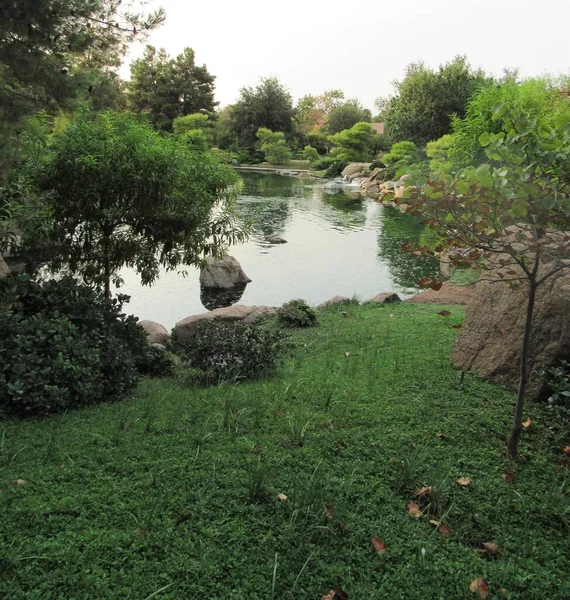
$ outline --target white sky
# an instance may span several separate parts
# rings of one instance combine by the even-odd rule
[[[342,89],[348,98],[357,97],[366,107],[373,108],[374,98],[392,94],[392,80],[402,78],[404,69],[409,62],[422,60],[432,69],[460,54],[466,54],[471,65],[500,76],[504,67],[519,67],[521,76],[570,73],[570,49],[568,41],[570,17],[570,0],[361,0],[357,2],[330,0],[290,0],[278,3],[270,0],[215,0],[211,2],[184,0],[151,0],[149,8],[161,6],[167,10],[166,24],[151,34],[147,43],[164,48],[173,56],[188,46],[194,49],[198,66],[205,63],[210,73],[216,76],[216,99],[223,106],[235,102],[242,86],[256,86],[261,76],[276,76],[290,91],[296,100],[307,93],[318,94],[328,89]],[[121,71],[122,77],[129,78],[128,62],[142,55],[143,45],[135,45]]]

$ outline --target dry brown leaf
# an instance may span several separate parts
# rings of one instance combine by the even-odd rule
[[[447,317],[451,315],[451,312],[447,310],[443,310],[439,312],[438,315],[443,317]]]
[[[334,510],[333,506],[329,504],[325,504],[324,507],[325,513],[327,517],[328,520],[333,520],[334,518]]]
[[[433,492],[433,486],[429,486],[425,487],[425,486],[415,491],[412,497],[417,498]]]
[[[256,444],[250,450],[250,452],[254,454],[259,455],[261,452],[260,446]]]
[[[440,523],[439,521],[432,519],[428,521],[430,524],[436,527],[439,527]]]
[[[419,506],[414,502],[410,502],[408,505],[408,510],[409,514],[417,518],[421,517],[423,513]]]
[[[567,455],[568,456],[570,456],[570,446],[565,446],[567,447],[563,448],[563,453]]]
[[[445,537],[450,537],[452,534],[451,528],[447,525],[443,524],[439,526],[439,532]]]
[[[28,481],[26,480],[21,479],[17,479],[12,482],[17,486],[20,487],[24,486],[28,484]]]
[[[456,483],[461,486],[466,487],[468,487],[471,483],[471,482],[470,478],[466,477],[462,477],[458,479]]]
[[[321,600],[348,600],[348,594],[338,587],[329,592],[327,595],[322,596]]]
[[[141,528],[137,528],[135,531],[137,535],[142,536],[140,537],[145,537],[147,536],[147,532],[146,530]]]
[[[526,429],[527,429],[531,426],[532,422],[532,420],[529,416],[523,423],[522,421],[522,427]]]
[[[442,440],[446,440],[447,438],[447,436],[446,435],[442,433],[439,433],[435,436],[439,439]]]
[[[499,546],[495,543],[490,542],[486,542],[482,544],[482,545],[485,550],[492,554],[496,554],[499,550]]]
[[[504,481],[507,483],[513,483],[515,480],[515,476],[513,472],[507,472],[502,475],[503,482]]]
[[[350,356],[350,352],[345,352],[345,356],[348,357]]]
[[[469,591],[476,595],[480,600],[485,600],[490,592],[488,582],[484,579],[479,578],[473,580],[469,587]]]
[[[376,537],[371,537],[370,540],[374,548],[374,549],[377,553],[381,553],[385,552],[386,548],[385,544],[383,541]]]
[[[277,497],[278,500],[282,502],[286,502],[288,501],[288,497],[287,495],[283,493],[279,493]]]

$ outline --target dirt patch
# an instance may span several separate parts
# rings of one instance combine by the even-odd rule
[[[405,302],[421,304],[444,305],[468,305],[474,296],[476,291],[476,285],[464,285],[464,286],[444,284],[440,290],[436,291],[429,289],[421,292],[412,297],[407,299]]]

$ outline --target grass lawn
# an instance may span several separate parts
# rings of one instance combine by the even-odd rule
[[[467,375],[463,382],[448,360],[456,325],[464,319],[461,308],[450,307],[451,317],[438,316],[441,307],[402,304],[394,306],[349,306],[321,311],[319,327],[293,333],[298,344],[297,355],[270,380],[200,389],[181,379],[143,381],[135,397],[115,404],[102,405],[52,418],[0,423],[0,597],[14,599],[272,599],[319,600],[337,586],[352,600],[474,598],[468,587],[475,578],[487,579],[491,598],[570,599],[568,470],[556,465],[563,455],[565,424],[542,406],[529,402],[527,414],[533,421],[521,440],[521,458],[516,468],[507,460],[501,434],[508,433],[515,397],[503,389]],[[385,551],[377,553],[371,541],[374,536],[384,543]],[[424,514],[412,516],[408,503],[415,502]],[[470,485],[458,485],[458,478],[469,478]],[[448,527],[437,528],[430,519]]]

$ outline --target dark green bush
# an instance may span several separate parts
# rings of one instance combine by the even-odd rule
[[[341,161],[336,161],[331,164],[327,169],[324,175],[325,177],[330,178],[336,177],[340,176],[345,168],[349,164],[347,161],[339,160]]]
[[[137,318],[122,313],[122,305],[129,297],[121,296],[113,300],[107,300],[91,289],[70,278],[49,281],[41,284],[24,275],[7,277],[0,280],[0,410],[19,414],[27,414],[56,412],[105,400],[115,399],[135,386],[139,376],[135,365],[148,351],[145,333],[137,324]]]
[[[175,363],[175,357],[162,346],[159,344],[151,344],[143,355],[136,360],[136,368],[141,375],[147,375],[153,377],[166,377],[173,374]]]
[[[328,169],[331,165],[338,161],[334,157],[328,156],[324,156],[312,163],[311,168],[317,171],[324,170]]]
[[[317,322],[317,317],[315,311],[302,299],[296,299],[286,303],[282,307],[277,310],[277,319],[279,324],[288,327],[309,327],[315,325]]]
[[[570,360],[560,360],[557,365],[551,367],[539,373],[539,378],[543,381],[545,389],[541,395],[542,397],[547,399],[549,406],[556,410],[570,414]]]
[[[292,347],[288,337],[281,332],[268,330],[257,326],[238,323],[229,323],[216,319],[199,324],[191,339],[184,345],[186,358],[192,368],[197,369],[203,373],[203,381],[211,383],[230,380],[253,379],[271,373],[285,357],[289,355]]]

